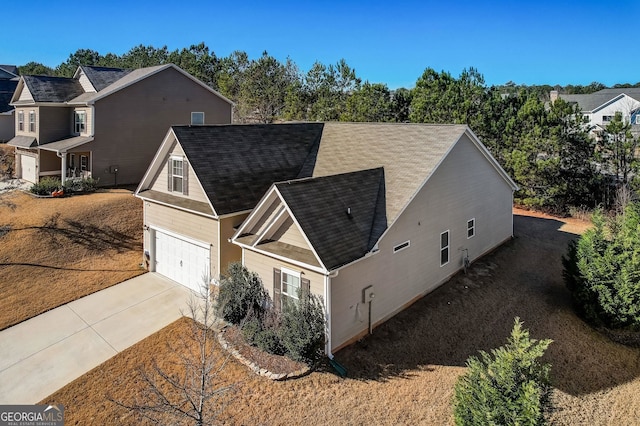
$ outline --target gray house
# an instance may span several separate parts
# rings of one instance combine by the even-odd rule
[[[0,142],[5,142],[13,138],[15,134],[14,121],[14,107],[9,104],[19,80],[17,67],[13,65],[0,65]]]
[[[465,257],[472,261],[513,237],[512,198],[517,187],[468,127],[460,125],[358,123],[331,123],[172,127],[135,194],[144,200],[145,251],[152,269],[195,289],[205,275],[216,279],[230,261],[242,261],[247,268],[258,273],[277,306],[285,298],[296,298],[300,286],[323,298],[328,320],[328,354],[343,347],[440,285],[461,269]]]
[[[232,102],[173,64],[132,70],[112,68],[79,66],[73,78],[41,76],[21,76],[11,102],[15,109],[15,137],[8,143],[16,149],[16,176],[34,183],[44,176],[57,176],[64,180],[74,177],[90,177],[98,179],[101,186],[139,183],[168,127],[174,124],[205,124],[230,123],[232,119]]]

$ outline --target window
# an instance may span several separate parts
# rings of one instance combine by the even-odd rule
[[[300,273],[282,268],[281,273],[281,291],[282,299],[290,301],[295,303],[298,299],[299,292],[300,286]]]
[[[638,113],[635,117],[635,123],[636,125],[640,125],[640,113]]]
[[[400,251],[406,248],[410,247],[410,241],[407,241],[403,243],[395,246],[394,248],[393,246],[393,252],[395,253]]]
[[[84,111],[74,111],[74,131],[76,134],[80,134],[85,132],[86,128],[86,112]]]
[[[300,291],[304,292],[304,294],[310,294],[310,280],[302,277],[305,273],[283,268],[279,269],[275,268],[273,270],[274,275],[273,286],[273,303],[275,309],[280,310],[284,304],[291,302],[296,303],[299,298]]]
[[[174,192],[183,192],[183,162],[182,158],[173,158],[170,160],[171,168],[170,166],[171,178],[171,190]]]
[[[614,117],[615,116],[607,115],[602,117],[602,122],[604,123],[608,123],[612,121]]]
[[[191,112],[191,124],[194,125],[204,125],[204,112]]]
[[[88,169],[88,157],[84,155],[81,155],[80,158],[80,170],[83,171],[87,171]]]
[[[475,218],[472,219],[467,221],[467,237],[468,239],[474,237],[475,233]]]
[[[29,131],[31,132],[35,132],[36,128],[35,117],[35,110],[34,112],[33,110],[29,112]]]
[[[440,266],[443,266],[449,263],[449,230],[448,230],[440,234]]]
[[[24,112],[22,111],[18,111],[18,130],[20,131],[24,131]]]

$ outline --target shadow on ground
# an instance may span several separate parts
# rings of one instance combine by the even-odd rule
[[[381,381],[394,377],[411,379],[412,371],[431,369],[439,365],[464,367],[467,358],[481,350],[488,351],[505,343],[516,316],[520,317],[534,339],[550,338],[554,340],[545,357],[545,361],[552,363],[553,386],[573,395],[581,395],[625,383],[640,376],[640,350],[628,348],[612,342],[589,327],[573,313],[570,295],[562,280],[561,256],[565,253],[567,245],[576,235],[561,231],[561,221],[523,216],[514,216],[514,239],[472,265],[467,275],[458,274],[445,284],[374,330],[373,334],[337,353],[335,358],[346,367],[350,378]]]

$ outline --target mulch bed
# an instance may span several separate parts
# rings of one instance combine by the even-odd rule
[[[232,325],[228,325],[220,331],[227,342],[231,345],[245,358],[261,368],[277,374],[292,374],[299,371],[308,369],[307,365],[303,363],[294,361],[285,356],[273,355],[265,352],[254,346],[249,345],[244,338],[240,329],[236,326]]]

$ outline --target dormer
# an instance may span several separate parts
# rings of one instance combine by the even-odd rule
[[[97,91],[89,79],[87,75],[82,66],[79,66],[74,76],[79,82],[86,93],[96,93]]]

